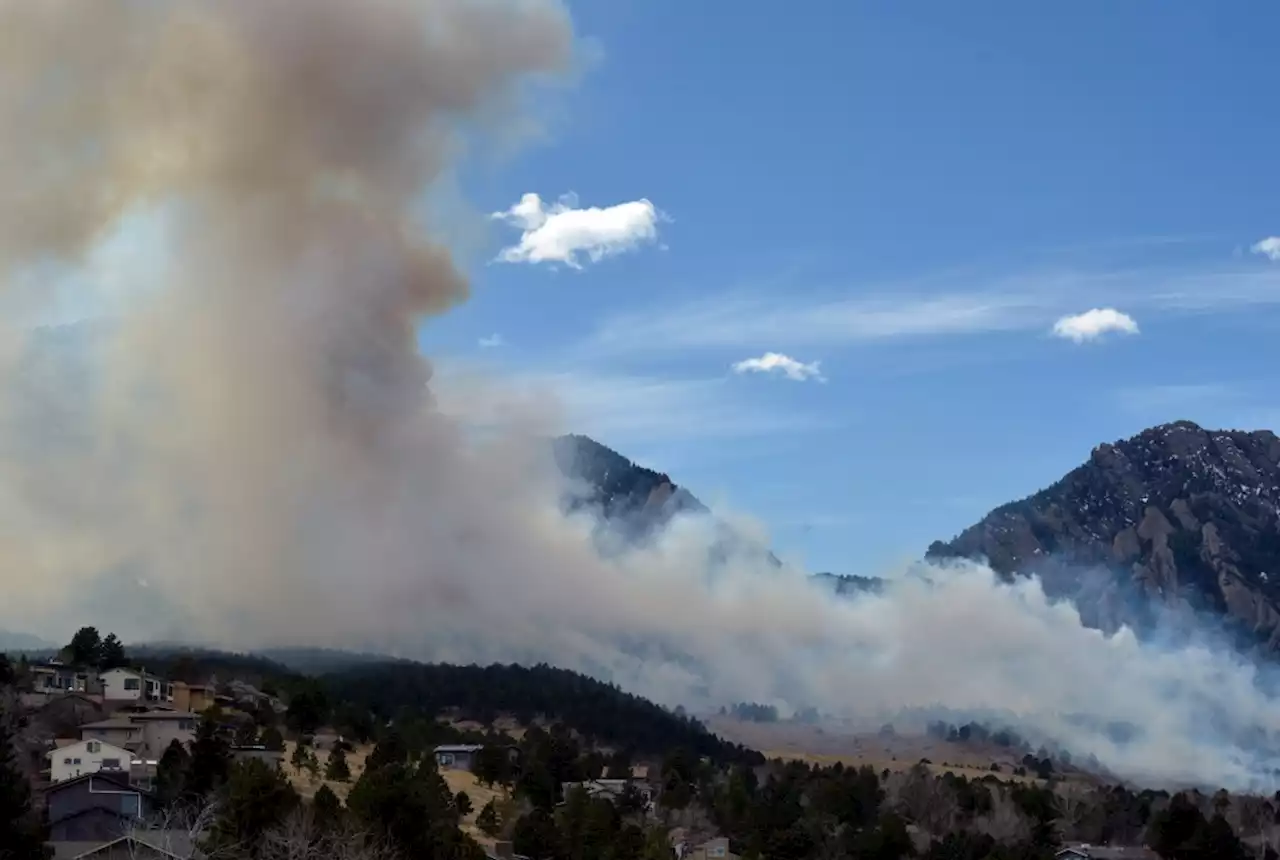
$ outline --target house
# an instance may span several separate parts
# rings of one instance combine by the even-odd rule
[[[79,727],[80,740],[98,740],[136,753],[143,745],[143,727],[136,724],[126,717],[115,717],[86,724]]]
[[[1153,851],[1144,847],[1132,847],[1098,846],[1085,843],[1078,843],[1062,847],[1055,854],[1055,860],[1154,860],[1157,856]]]
[[[108,841],[62,842],[49,843],[54,850],[53,860],[185,860],[201,856],[189,832],[174,830],[136,830]]]
[[[482,749],[484,745],[472,744],[453,744],[451,745],[441,745],[434,748],[434,752],[438,767],[442,769],[451,769],[471,771],[473,767],[476,754]]]
[[[130,784],[128,773],[100,771],[53,784],[44,790],[50,829],[49,842],[107,842],[124,835],[152,816],[155,810],[151,793]]]
[[[184,745],[194,741],[196,728],[200,719],[199,715],[190,712],[161,710],[153,710],[145,712],[128,714],[127,719],[141,728],[143,741],[141,750],[151,757],[159,759],[174,740]]]
[[[684,856],[690,860],[740,860],[739,855],[732,853],[729,846],[729,840],[725,837],[719,837],[707,841],[688,851]]]
[[[486,848],[486,856],[491,860],[531,860],[527,856],[513,853],[513,842],[503,840],[499,840],[494,842],[491,849]]]
[[[90,739],[57,748],[48,754],[50,761],[50,780],[55,783],[60,782],[86,774],[102,771],[128,771],[133,757],[131,751],[99,740]]]
[[[170,702],[173,698],[173,686],[162,679],[147,673],[130,669],[118,668],[101,673],[104,700],[113,701],[133,701]]]
[[[30,671],[34,690],[39,693],[64,693],[69,692],[88,693],[95,679],[92,672],[54,661],[46,663],[31,664]]]
[[[275,769],[280,770],[285,755],[283,751],[269,750],[265,745],[243,745],[231,747],[231,755],[234,762],[238,762],[256,759],[263,761]]]
[[[198,715],[188,712],[161,710],[152,710],[141,712],[121,712],[111,719],[90,723],[80,727],[81,740],[100,740],[145,756],[149,758],[159,759],[174,739],[185,745],[194,740]]]
[[[172,685],[172,703],[176,710],[199,713],[213,706],[215,702],[215,690],[211,685],[191,684],[176,680]]]
[[[620,799],[630,786],[639,794],[643,801],[645,812],[652,809],[654,800],[652,788],[647,784],[625,779],[597,779],[583,782],[566,782],[561,785],[562,797],[566,797],[570,791],[576,788],[583,788],[591,798],[603,798],[615,803]]]

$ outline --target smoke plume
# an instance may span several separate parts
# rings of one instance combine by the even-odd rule
[[[416,326],[466,298],[466,280],[413,216],[421,198],[465,150],[466,132],[514,113],[527,82],[565,70],[573,59],[573,27],[555,0],[0,0],[0,297],[7,320],[0,335],[0,624],[62,631],[86,621],[134,638],[176,637],[243,648],[273,644],[354,646],[437,660],[543,660],[604,675],[666,703],[768,702],[878,719],[910,707],[1004,712],[1129,777],[1242,786],[1272,782],[1272,701],[1257,690],[1255,670],[1218,649],[1163,649],[1085,628],[1071,606],[1048,603],[1035,581],[1001,587],[984,567],[968,566],[895,579],[882,594],[841,601],[753,551],[707,561],[715,529],[697,517],[679,519],[655,542],[606,556],[597,551],[592,517],[562,513],[562,484],[543,434],[555,426],[555,406],[512,395],[507,416],[478,434],[465,412],[443,410],[431,397],[431,368],[416,349]],[[148,231],[162,252],[130,257],[124,236]],[[35,325],[83,312],[89,295],[96,317],[76,325]],[[68,306],[68,272],[97,273]],[[1122,743],[1097,728],[1117,721],[1141,728]]]

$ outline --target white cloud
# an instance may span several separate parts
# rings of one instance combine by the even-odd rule
[[[760,357],[750,358],[734,363],[731,367],[735,373],[769,373],[778,372],[795,381],[804,381],[810,379],[825,381],[820,370],[820,362],[804,363],[781,353],[767,352]]]
[[[576,196],[567,195],[548,207],[536,193],[527,193],[507,211],[494,213],[492,217],[518,227],[523,231],[519,243],[502,250],[496,259],[510,263],[562,263],[576,269],[582,268],[580,256],[584,255],[593,263],[605,257],[636,249],[642,244],[656,241],[658,222],[666,218],[648,199],[642,199],[604,207],[577,208]]]
[[[497,348],[505,345],[505,341],[502,335],[498,333],[480,338],[478,342],[479,347],[485,349]]]
[[[1094,340],[1109,332],[1116,332],[1133,335],[1139,333],[1138,325],[1133,318],[1112,308],[1095,308],[1079,314],[1064,316],[1057,320],[1051,332],[1056,336],[1079,343],[1089,340]]]
[[[1251,246],[1251,251],[1256,254],[1264,255],[1273,261],[1280,262],[1280,236],[1271,236],[1263,239]]]

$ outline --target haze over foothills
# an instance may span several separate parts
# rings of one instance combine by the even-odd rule
[[[543,660],[604,675],[664,703],[768,702],[878,720],[905,707],[998,713],[1130,776],[1244,786],[1271,779],[1280,746],[1251,732],[1275,711],[1249,667],[1221,649],[1176,650],[1086,628],[1073,608],[1048,602],[1034,580],[1002,587],[978,564],[895,582],[881,594],[840,601],[806,583],[804,569],[890,575],[994,506],[1056,480],[1099,444],[1176,417],[1245,428],[1273,424],[1275,385],[1266,372],[1280,292],[1280,225],[1274,213],[1276,129],[1265,110],[1276,9],[1236,18],[1198,3],[1008,7],[983,16],[952,5],[816,4],[802,15],[755,3],[718,13],[711,4],[397,0],[284,4],[84,2],[44,6],[0,2],[0,138],[0,250],[5,328],[0,373],[0,565],[14,592],[0,611],[5,627],[67,630],[92,606],[98,624],[131,635],[229,643],[345,645],[442,660]],[[749,540],[716,559],[706,518],[678,518],[653,544],[601,553],[590,514],[565,515],[547,435],[583,431],[688,485]],[[1117,722],[1146,728],[1127,744],[1098,729]],[[767,544],[790,564],[779,571],[758,550]]]

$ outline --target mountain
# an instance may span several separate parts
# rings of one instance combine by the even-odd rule
[[[1213,612],[1246,642],[1280,650],[1280,438],[1270,431],[1211,431],[1185,420],[1148,429],[1131,438],[1095,447],[1088,461],[1039,493],[998,508],[950,542],[935,542],[926,553],[931,560],[954,558],[985,559],[1000,576],[1039,574],[1050,594],[1074,598],[1087,624],[1108,630],[1125,623],[1142,630],[1153,624],[1161,608]]]
[[[556,462],[563,473],[579,483],[580,493],[570,500],[570,508],[585,506],[598,508],[605,518],[615,524],[628,524],[638,532],[645,533],[668,522],[673,517],[682,513],[707,513],[709,509],[685,489],[679,487],[666,475],[638,465],[617,452],[586,436],[580,435],[567,435],[556,438],[553,443]]]
[[[585,435],[567,435],[556,438],[553,443],[556,461],[562,472],[577,483],[576,493],[565,503],[568,509],[594,508],[611,531],[633,541],[640,541],[654,534],[679,514],[711,514],[710,509],[689,492],[675,484],[668,475],[640,466],[617,452]],[[783,564],[772,551],[738,532],[732,526],[716,519],[715,525],[716,538],[709,549],[708,563],[713,566],[744,559],[779,567]]]
[[[4,630],[0,630],[0,653],[8,652],[37,651],[56,651],[60,646],[33,634]]]

